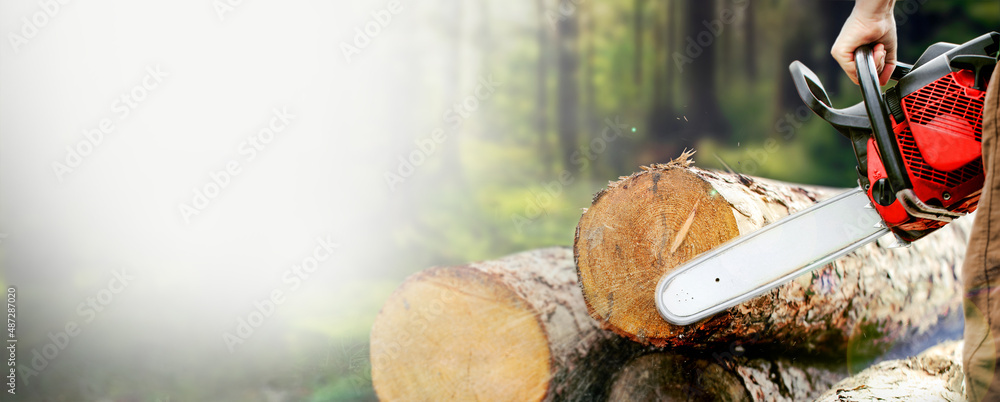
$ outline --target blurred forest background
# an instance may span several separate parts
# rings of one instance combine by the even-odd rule
[[[446,58],[427,65],[416,51],[405,67],[418,81],[408,82],[399,93],[401,104],[419,107],[391,111],[401,132],[414,135],[399,142],[387,168],[393,172],[414,147],[414,140],[429,137],[433,128],[444,127],[449,136],[412,178],[398,185],[393,196],[401,214],[392,236],[400,261],[393,267],[401,275],[433,265],[463,263],[549,245],[570,245],[577,220],[595,192],[620,176],[639,170],[640,165],[667,161],[693,147],[697,165],[795,182],[844,187],[855,185],[854,160],[849,143],[804,107],[796,94],[787,67],[794,60],[802,61],[819,75],[838,108],[861,101],[857,90],[828,54],[854,2],[806,0],[624,1],[436,1],[412,38],[448,46]],[[932,42],[962,42],[1000,27],[1000,4],[995,0],[934,1],[900,0],[896,6],[900,61],[913,62]],[[440,113],[472,94],[481,76],[503,83],[458,125],[450,126]]]

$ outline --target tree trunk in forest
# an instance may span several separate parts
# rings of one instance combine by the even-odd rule
[[[547,248],[513,255],[497,260],[452,267],[429,269],[410,276],[388,299],[376,319],[370,335],[370,355],[374,388],[381,400],[603,400],[608,382],[620,366],[644,348],[640,345],[603,330],[587,313],[576,277],[571,250],[567,248]]]
[[[584,141],[589,145],[602,134],[602,128],[601,118],[598,111],[595,79],[596,75],[596,49],[595,45],[596,29],[596,17],[593,12],[593,2],[582,2],[577,6],[580,14],[579,20],[583,28],[580,35],[584,47],[583,56],[583,72],[580,82],[583,89],[584,106],[583,121],[585,121],[587,137]],[[604,172],[609,167],[613,169],[617,165],[624,165],[621,160],[623,153],[619,152],[609,152],[604,164],[598,163],[589,164],[589,176],[593,178],[608,177]]]
[[[715,42],[717,43],[716,68],[713,72],[716,80],[716,86],[724,89],[729,87],[731,80],[730,76],[732,71],[739,67],[734,66],[736,60],[732,52],[732,41],[736,39],[733,33],[734,29],[726,23],[721,21],[720,15],[723,10],[733,10],[733,0],[714,0],[717,8],[720,12],[713,17],[722,24],[712,26],[710,19],[709,27],[719,27],[720,31],[716,34]]]
[[[962,342],[954,341],[944,343],[929,349],[917,356],[906,359],[882,362],[836,384],[815,401],[820,402],[855,401],[903,401],[928,400],[943,401],[964,401],[964,377],[962,363]]]
[[[784,19],[789,22],[783,25],[784,37],[780,45],[780,61],[778,65],[783,67],[776,70],[778,87],[775,115],[775,121],[803,106],[803,102],[799,96],[787,68],[793,61],[797,60],[820,71],[826,70],[821,68],[834,60],[829,55],[829,51],[823,53],[823,60],[817,60],[815,49],[817,40],[824,39],[821,29],[824,23],[817,21],[816,15],[821,15],[815,2],[790,1],[784,12]],[[831,41],[823,46],[833,46]],[[842,20],[834,23],[844,24]],[[823,3],[835,3],[833,2],[819,2]]]
[[[785,359],[736,358],[728,361],[724,360],[682,356],[664,352],[643,355],[633,359],[620,370],[610,386],[608,400],[617,401],[800,401],[813,399],[830,388],[833,384],[847,376],[846,370],[841,367],[826,367],[806,364]]]
[[[878,354],[896,342],[928,331],[943,317],[960,311],[961,291],[955,268],[962,264],[971,218],[961,219],[904,249],[887,249],[873,243],[799,278],[702,322],[679,327],[662,320],[654,305],[654,291],[660,277],[693,257],[742,234],[746,234],[840,191],[809,188],[741,175],[707,171],[691,167],[686,155],[670,163],[654,166],[613,183],[597,194],[578,224],[574,247],[579,276],[590,314],[606,328],[637,341],[660,346],[707,347],[712,344],[729,342],[781,344],[783,348],[842,355],[850,350]],[[822,236],[822,227],[814,233],[802,233],[805,242],[812,236]],[[775,246],[775,253],[781,253],[780,247],[796,247],[790,244]]]
[[[577,136],[579,131],[578,114],[578,90],[577,76],[578,64],[577,34],[578,28],[576,6],[571,0],[559,0],[559,18],[557,24],[557,65],[558,69],[557,73],[558,109],[557,113],[559,145],[562,151],[563,169],[569,169],[573,166],[572,155],[576,150],[578,141]]]
[[[449,35],[452,41],[447,66],[443,71],[446,75],[445,80],[447,84],[446,96],[454,102],[460,101],[461,93],[462,28],[461,23],[463,19],[462,2],[457,1],[451,6],[450,24],[448,25]],[[460,143],[463,136],[461,132],[464,128],[460,125],[449,129],[454,132],[449,133],[450,141],[442,146],[443,150],[444,172],[447,172],[445,178],[454,178],[459,185],[465,184],[464,171],[461,167],[461,159],[459,153],[461,149]]]
[[[744,44],[743,48],[744,62],[744,70],[749,81],[752,82],[757,79],[757,61],[756,30],[755,4],[750,4],[744,8],[743,34]]]
[[[721,32],[716,33],[709,27],[718,21],[718,30],[726,30],[716,14],[716,1],[688,0],[686,3],[685,36],[683,43],[683,52],[676,52],[670,57],[675,59],[682,53],[685,62],[679,70],[682,80],[687,83],[688,104],[684,113],[688,118],[683,131],[684,135],[677,139],[682,144],[689,146],[693,143],[694,139],[707,137],[719,139],[728,138],[730,128],[727,123],[721,109],[717,95],[715,71],[718,69],[716,53],[717,42],[721,40]]]
[[[656,17],[652,19],[654,48],[658,50],[654,53],[652,73],[653,80],[651,105],[646,115],[648,133],[654,142],[645,147],[639,159],[643,161],[656,162],[666,160],[675,155],[683,149],[693,147],[697,138],[692,133],[680,130],[682,123],[679,119],[675,99],[675,80],[679,77],[676,57],[685,51],[678,47],[678,41],[683,32],[683,19],[679,17],[681,7],[678,1],[658,2],[654,12]],[[674,49],[680,49],[679,53]]]
[[[834,97],[839,91],[841,80],[847,78],[840,66],[832,57],[827,57],[831,48],[853,8],[853,2],[823,1],[817,3],[819,15],[823,15],[822,21],[818,21],[821,25],[822,35],[817,38],[827,51],[822,53],[822,57],[811,62],[818,63],[814,69],[823,81],[825,88]]]
[[[634,64],[633,81],[636,86],[641,88],[642,84],[643,58],[643,38],[644,37],[642,20],[643,22],[644,12],[643,8],[644,0],[634,0],[633,5],[633,19],[634,59]]]
[[[548,64],[550,49],[549,42],[547,12],[545,5],[546,0],[536,0],[536,7],[538,18],[537,38],[538,50],[538,58],[536,68],[536,101],[535,114],[536,136],[538,140],[546,175],[550,177],[554,170],[553,165],[555,158],[549,136],[549,123],[548,116],[550,110],[548,96]]]
[[[677,141],[677,138],[671,138],[671,133],[678,126],[674,116],[672,76],[674,70],[671,63],[670,54],[672,36],[670,32],[672,28],[670,22],[673,17],[674,2],[666,2],[658,5],[663,8],[652,21],[653,31],[653,43],[658,52],[654,52],[653,65],[652,106],[648,116],[649,131],[661,139]],[[693,146],[693,141],[683,141],[675,144],[679,147],[688,147]]]

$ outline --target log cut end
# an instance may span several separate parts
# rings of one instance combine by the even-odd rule
[[[730,205],[713,186],[687,168],[686,154],[679,160],[663,165],[656,165],[618,181],[596,195],[591,207],[582,215],[574,242],[574,255],[589,313],[606,328],[637,341],[662,346],[677,333],[677,327],[663,321],[655,307],[655,287],[663,275],[686,261],[739,235],[739,229]]]
[[[372,380],[378,396],[381,400],[542,400],[547,393],[550,368],[550,353],[546,335],[535,313],[525,301],[495,277],[480,271],[452,267],[430,269],[411,276],[386,302],[372,328],[370,349],[372,366]]]

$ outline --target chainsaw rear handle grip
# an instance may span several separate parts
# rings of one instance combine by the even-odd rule
[[[906,173],[902,155],[895,139],[887,105],[880,89],[877,69],[875,64],[872,45],[864,45],[855,50],[855,61],[857,69],[858,79],[871,130],[893,194],[912,188],[909,178]]]

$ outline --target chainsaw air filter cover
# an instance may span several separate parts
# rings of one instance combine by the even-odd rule
[[[984,172],[982,160],[982,127],[984,100],[989,78],[996,63],[996,37],[985,35],[964,45],[937,44],[928,49],[908,73],[901,77],[895,87],[887,91],[885,98],[892,115],[894,135],[915,195],[926,204],[957,213],[968,213],[975,210],[984,181]],[[881,202],[874,205],[892,230],[911,242],[943,226],[944,222],[913,217],[896,201],[887,204],[884,195]],[[874,140],[870,140],[868,146],[868,181],[874,184],[887,177]],[[873,200],[878,200],[878,189],[873,186],[869,193]]]

